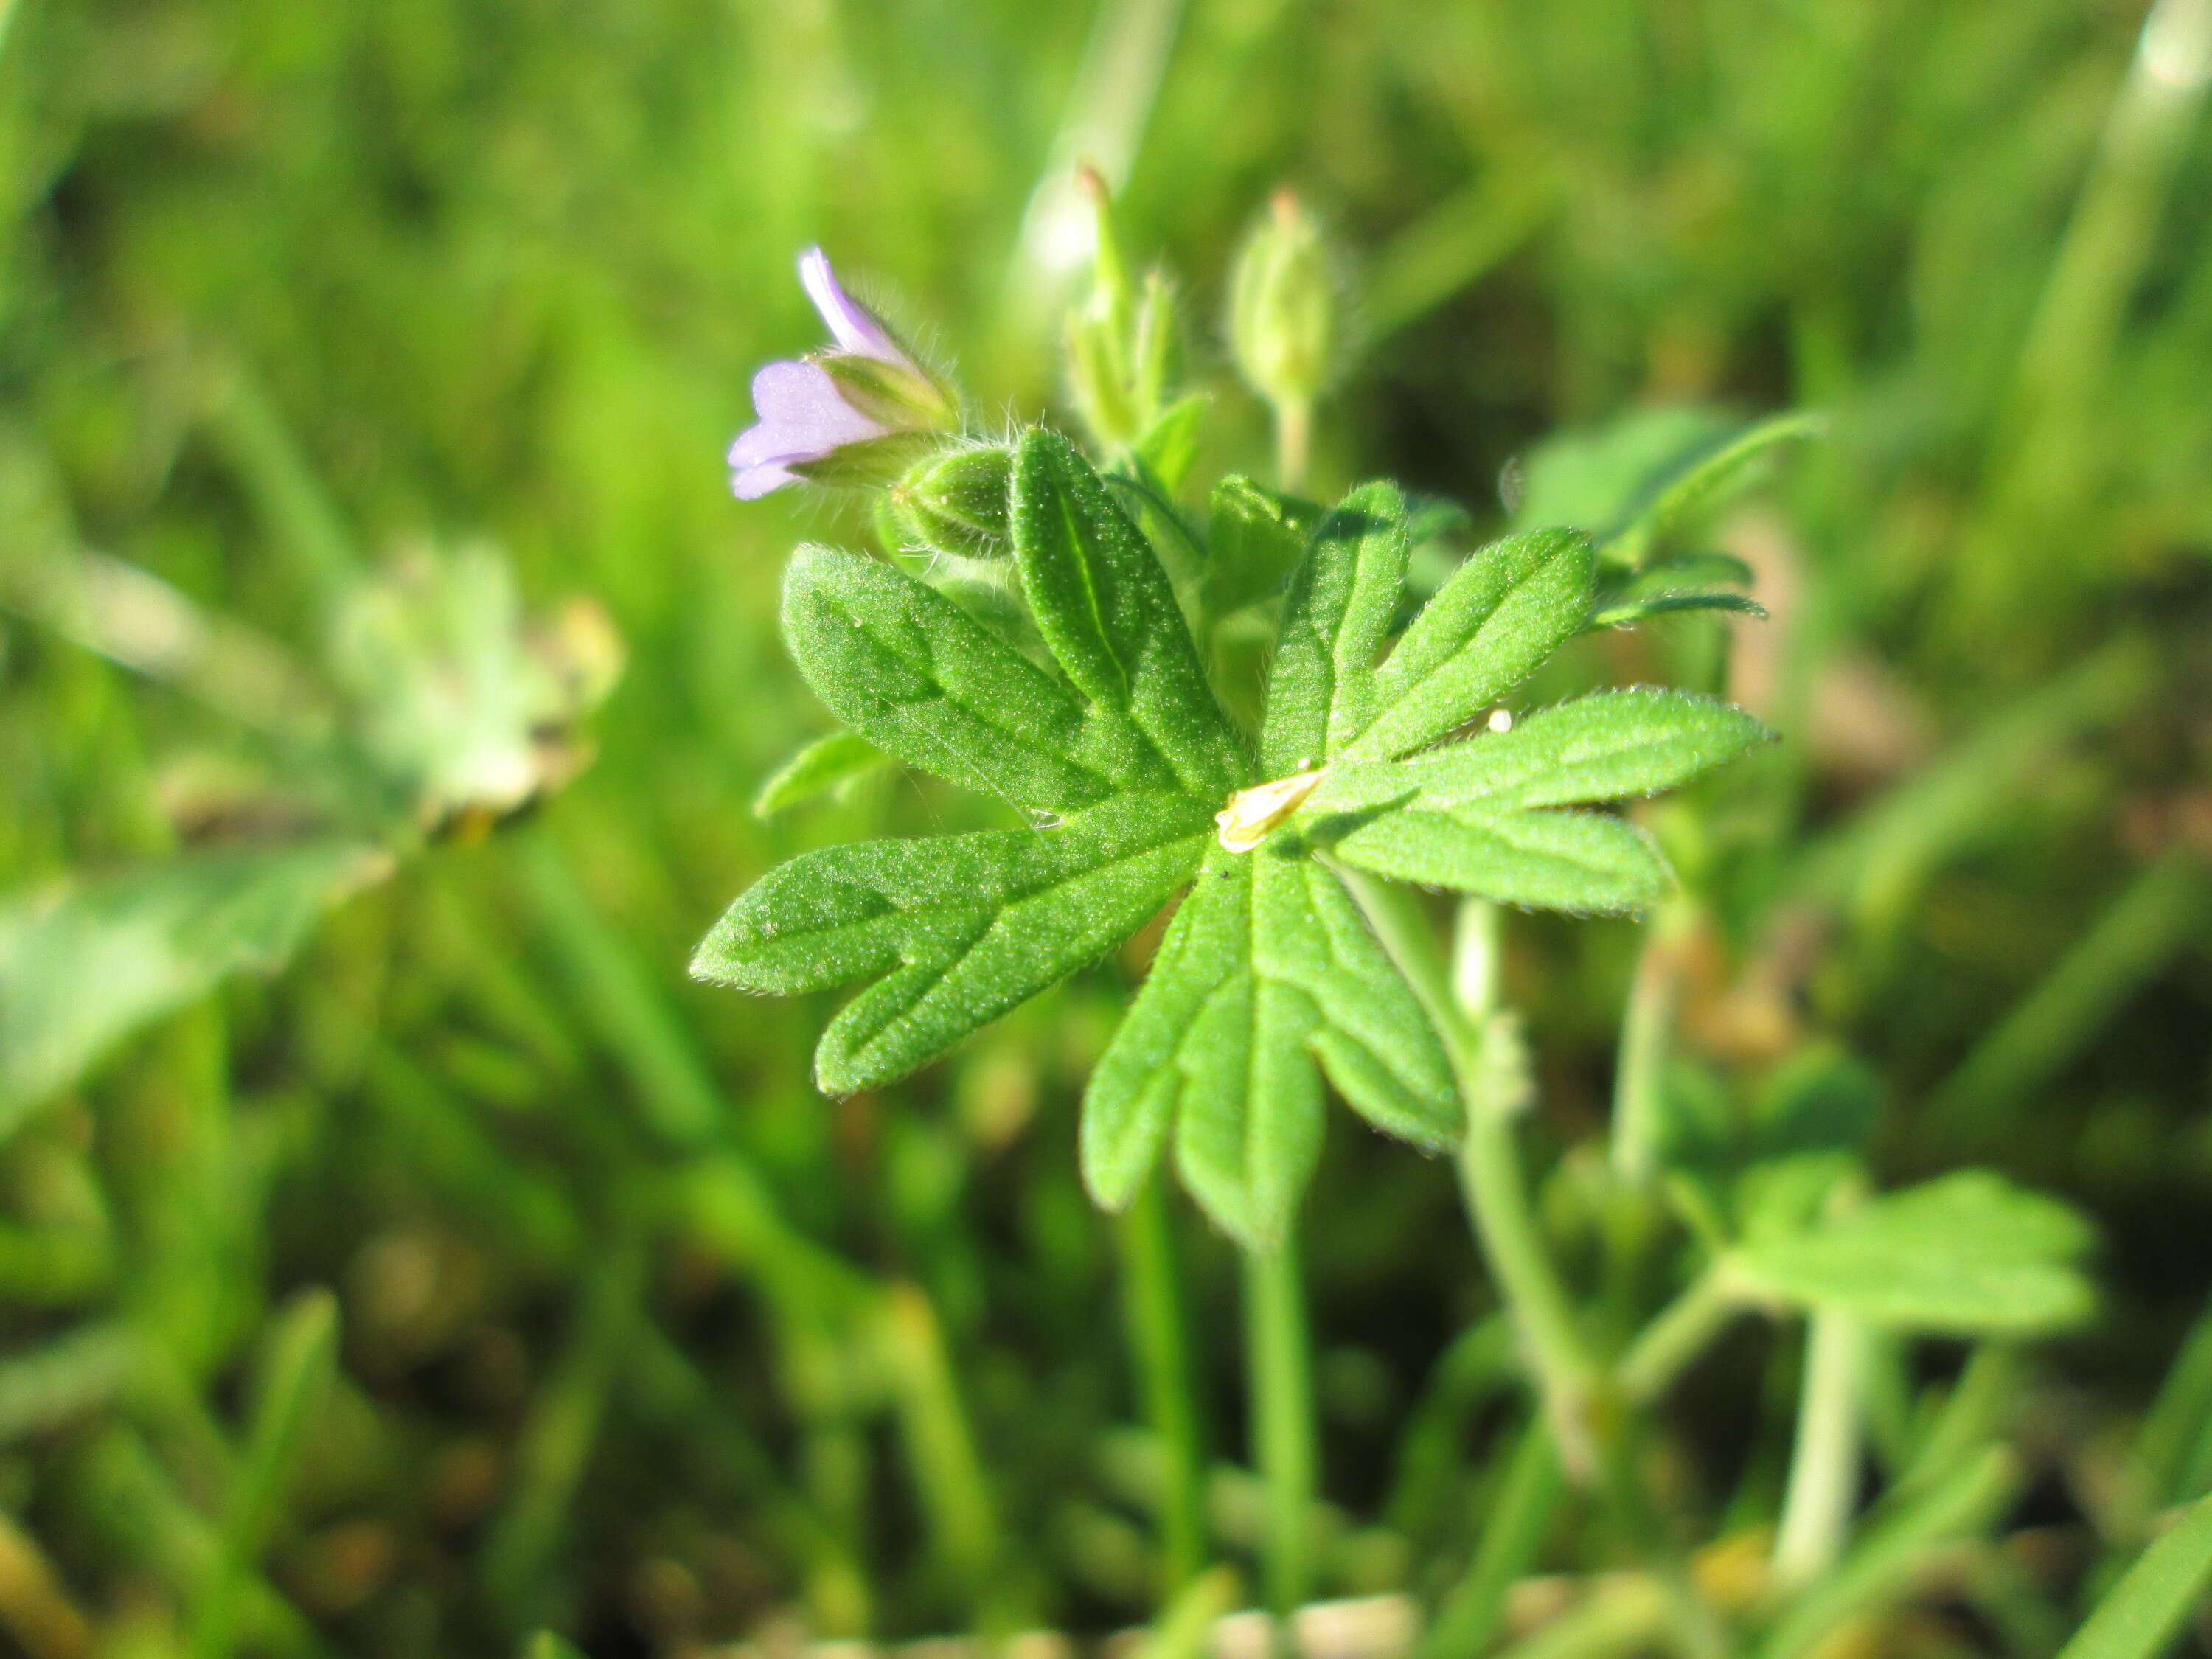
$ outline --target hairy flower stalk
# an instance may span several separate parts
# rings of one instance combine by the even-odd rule
[[[751,382],[757,423],[739,434],[727,452],[734,495],[751,501],[800,479],[830,484],[886,484],[927,451],[933,440],[957,429],[957,399],[946,384],[918,365],[881,320],[844,291],[818,246],[800,256],[800,282],[836,341],[835,349],[764,365]]]

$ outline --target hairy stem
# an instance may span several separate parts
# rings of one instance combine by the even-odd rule
[[[1833,1568],[1842,1553],[1857,1493],[1861,1460],[1864,1334],[1856,1321],[1845,1314],[1823,1311],[1814,1314],[1808,1327],[1805,1372],[1784,1505],[1772,1561],[1777,1576],[1785,1585],[1804,1585],[1818,1580]]]
[[[1295,495],[1304,489],[1310,460],[1311,435],[1312,406],[1309,400],[1286,399],[1273,404],[1278,483],[1283,491]]]
[[[1573,1316],[1570,1297],[1545,1245],[1528,1200],[1513,1132],[1513,1120],[1528,1106],[1531,1091],[1517,1030],[1498,1007],[1498,917],[1494,905],[1470,898],[1461,908],[1452,972],[1458,1028],[1449,1042],[1466,1107],[1467,1124],[1459,1161],[1463,1196],[1486,1257],[1530,1354],[1563,1460],[1570,1470],[1586,1480],[1595,1469],[1595,1454],[1590,1414],[1599,1373]]]
[[[1164,1475],[1159,1514],[1162,1564],[1159,1589],[1164,1608],[1204,1565],[1206,1546],[1203,1455],[1184,1304],[1167,1195],[1162,1180],[1155,1176],[1120,1218],[1117,1233],[1122,1261],[1125,1318],[1138,1368],[1146,1416],[1160,1447]]]
[[[1657,1175],[1664,1125],[1664,1079],[1679,1002],[1684,943],[1695,919],[1690,902],[1679,896],[1662,905],[1649,921],[1625,1012],[1618,1052],[1610,1154],[1615,1172],[1632,1186],[1647,1186]]]
[[[1461,906],[1452,957],[1445,962],[1411,893],[1355,871],[1338,870],[1377,934],[1435,1022],[1450,1058],[1468,1117],[1459,1161],[1463,1200],[1498,1291],[1529,1354],[1563,1461],[1578,1480],[1589,1480],[1596,1466],[1590,1415],[1601,1374],[1574,1318],[1570,1298],[1540,1235],[1525,1189],[1511,1121],[1529,1104],[1531,1091],[1516,1027],[1499,1005],[1499,913],[1487,902],[1468,898]]]
[[[1254,1461],[1267,1488],[1267,1511],[1262,1550],[1262,1578],[1266,1606],[1276,1621],[1275,1641],[1279,1653],[1289,1650],[1291,1614],[1310,1596],[1311,1567],[1308,1547],[1316,1486],[1316,1450],[1309,1343],[1303,1288],[1295,1247],[1287,1240],[1271,1252],[1249,1254],[1244,1257],[1248,1354]]]
[[[1620,1360],[1615,1374],[1624,1393],[1632,1403],[1644,1404],[1658,1399],[1741,1310],[1717,1273],[1709,1272],[1695,1281],[1645,1327]]]

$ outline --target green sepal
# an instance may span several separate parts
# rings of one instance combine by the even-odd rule
[[[1101,1206],[1119,1209],[1134,1198],[1172,1127],[1181,1176],[1207,1215],[1247,1248],[1265,1249],[1282,1238],[1318,1155],[1322,1121],[1319,1066],[1350,1104],[1378,1129],[1430,1147],[1449,1146],[1457,1139],[1461,1117],[1447,1058],[1419,1005],[1334,877],[1309,859],[1231,856],[1215,847],[1170,929],[1152,971],[1086,1090],[1081,1141],[1085,1182]]]
[[[1091,805],[1121,790],[1173,790],[1176,781],[1142,733],[1118,712],[1085,708],[1060,684],[953,601],[882,561],[817,546],[800,548],[787,570],[783,599],[783,631],[801,673],[830,710],[856,732],[909,763],[1030,811],[1068,811]]]
[[[1589,614],[1595,560],[1589,538],[1580,532],[1554,528],[1509,537],[1474,552],[1416,617],[1374,679],[1374,693],[1380,713],[1345,752],[1346,759],[1385,760],[1419,747],[1464,724],[1530,673],[1583,627]]]
[[[887,486],[943,445],[943,436],[926,432],[897,430],[841,445],[813,459],[784,463],[787,471],[813,483],[836,488],[874,489]]]
[[[747,990],[786,995],[882,975],[838,1014],[817,1048],[816,1078],[825,1092],[845,1093],[894,1081],[1118,943],[1147,921],[1189,877],[1211,843],[1206,805],[1178,795],[1127,795],[1101,804],[1048,830],[991,831],[919,840],[866,842],[807,853],[774,869],[734,902],[702,943],[690,967],[694,976]]]
[[[959,423],[958,398],[951,387],[909,362],[891,360],[861,352],[823,351],[809,358],[832,380],[840,399],[856,413],[896,433],[939,433],[956,430]]]
[[[929,459],[907,473],[887,496],[900,533],[896,542],[962,558],[985,560],[1003,557],[1009,550],[1009,503],[1012,457],[1003,447],[978,446],[956,448]]]
[[[1204,678],[1167,575],[1151,549],[1081,453],[1059,434],[1035,428],[1024,434],[1017,449],[1012,499],[1013,546],[1024,589],[1041,634],[1074,689],[1093,705],[1126,716],[1144,736],[1182,787],[1196,797],[1218,801],[1245,781],[1249,763]]]

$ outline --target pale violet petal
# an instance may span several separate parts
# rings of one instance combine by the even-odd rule
[[[758,423],[738,435],[728,453],[731,465],[740,468],[775,460],[802,460],[819,458],[841,447],[884,435],[889,428],[852,409],[839,395],[834,379],[817,364],[784,360],[765,365],[755,377],[751,391]]]
[[[769,462],[744,467],[733,471],[731,483],[732,492],[738,500],[756,500],[785,485],[799,482],[798,477],[779,463]]]
[[[803,287],[842,349],[896,363],[907,364],[909,361],[877,318],[848,295],[836,278],[825,255],[818,246],[808,250],[799,258],[799,269]]]

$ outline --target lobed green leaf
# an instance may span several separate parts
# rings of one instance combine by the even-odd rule
[[[1024,593],[1041,633],[1073,686],[1094,707],[1125,716],[1139,731],[1182,788],[1194,795],[1217,802],[1245,781],[1249,769],[1241,745],[1206,681],[1171,586],[1157,557],[1081,453],[1063,436],[1032,428],[1017,447],[1012,503],[1014,550]]]
[[[1657,539],[1695,513],[1717,505],[1741,491],[1750,480],[1753,466],[1779,446],[1820,434],[1827,428],[1825,416],[1800,410],[1754,422],[1660,485],[1650,506],[1628,526],[1628,533],[1642,537],[1648,543]]]
[[[2087,1318],[2094,1308],[2093,1286],[2076,1264],[2093,1245],[2094,1234],[2079,1213],[2058,1201],[2021,1189],[1989,1171],[1968,1170],[1872,1200],[1838,1218],[1805,1231],[1751,1238],[1729,1257],[1729,1273],[1744,1290],[1802,1305],[1838,1310],[1884,1327],[1960,1335],[2028,1335],[2066,1328]]]
[[[862,736],[911,764],[1029,810],[1068,811],[1094,804],[1121,790],[1172,790],[1176,781],[1139,731],[1114,710],[1086,709],[1066,689],[951,600],[884,562],[821,546],[800,548],[787,569],[782,619],[788,646],[807,682],[831,710]]]
[[[790,994],[882,975],[831,1022],[817,1051],[817,1077],[824,1091],[839,1094],[881,1085],[902,1076],[1114,945],[1155,913],[1204,857],[1212,826],[1206,805],[1177,794],[1127,795],[1095,806],[1053,830],[992,831],[913,841],[877,841],[826,848],[787,861],[740,896],[703,941],[691,967],[695,976],[748,990]]]
[[[1521,468],[1519,498],[1511,505],[1516,528],[1570,524],[1589,532],[1602,544],[1621,533],[1667,487],[1727,444],[1736,426],[1724,413],[1699,406],[1675,404],[1632,410],[1600,425],[1553,434],[1528,453]]]
[[[1379,481],[1356,489],[1321,521],[1291,579],[1271,667],[1261,747],[1261,771],[1270,778],[1304,770],[1343,750],[1367,727],[1376,707],[1376,662],[1399,601],[1407,556],[1407,508],[1397,486]]]
[[[1722,1089],[1717,1079],[1696,1068],[1679,1068],[1669,1091],[1662,1153],[1670,1178],[1670,1195],[1710,1241],[1778,1231],[1802,1231],[1818,1217],[1826,1199],[1841,1182],[1863,1179],[1863,1152],[1880,1113],[1880,1080],[1864,1064],[1832,1045],[1816,1042],[1784,1060],[1750,1099]]]
[[[1318,1154],[1322,1104],[1316,1061],[1351,1104],[1378,1128],[1429,1146],[1449,1146],[1458,1133],[1459,1110],[1443,1050],[1419,1005],[1336,879],[1310,860],[1232,856],[1215,849],[1171,926],[1151,974],[1087,1088],[1082,1123],[1085,1178],[1099,1203],[1117,1209],[1134,1198],[1172,1124],[1182,1176],[1208,1215],[1243,1244],[1261,1248],[1281,1237]]]
[[[1387,760],[1421,746],[1463,724],[1536,668],[1588,621],[1594,575],[1594,555],[1588,536],[1571,530],[1544,530],[1510,537],[1472,554],[1409,626],[1373,683],[1379,714],[1344,753],[1349,760]]]

